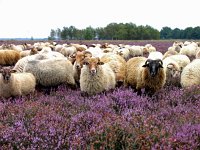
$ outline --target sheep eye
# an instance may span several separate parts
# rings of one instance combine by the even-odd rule
[[[89,63],[87,62],[83,63],[86,65],[89,65]]]

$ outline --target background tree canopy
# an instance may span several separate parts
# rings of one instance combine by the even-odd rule
[[[111,23],[106,26],[107,27],[102,27],[94,28],[90,26],[84,29],[78,29],[74,26],[67,27],[63,27],[63,29],[51,29],[50,34],[51,35],[47,38],[50,40],[56,40],[54,39],[63,40],[93,40],[97,39],[102,40],[148,40],[169,39],[200,39],[200,26],[194,27],[196,28],[188,27],[183,30],[178,28],[172,29],[169,27],[164,27],[159,31],[148,25],[144,26],[142,25],[138,26],[132,23]]]

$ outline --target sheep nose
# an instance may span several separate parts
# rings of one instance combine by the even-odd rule
[[[76,68],[79,69],[80,69],[80,65],[76,65]]]
[[[96,73],[96,69],[91,69],[91,74],[95,75],[94,74]]]
[[[152,77],[155,77],[156,75],[155,71],[154,73],[153,71],[151,74]]]

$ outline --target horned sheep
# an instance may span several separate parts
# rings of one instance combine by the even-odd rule
[[[137,94],[140,95],[141,95],[141,89],[145,89],[145,93],[149,95],[152,95],[163,87],[166,81],[166,74],[164,69],[162,60],[159,59],[155,60],[148,59],[144,57],[134,57],[136,58],[131,58],[127,63],[126,79],[126,83],[127,87],[129,85],[135,89],[137,90]]]

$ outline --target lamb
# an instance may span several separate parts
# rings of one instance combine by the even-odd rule
[[[23,70],[23,72],[29,72],[33,74],[36,78],[36,81],[37,85],[42,85],[40,86],[46,87],[57,86],[64,83],[64,84],[69,85],[73,87],[75,87],[75,81],[73,75],[73,67],[70,61],[66,58],[52,58],[50,59],[38,60],[34,60],[28,61]]]
[[[113,53],[109,54],[104,54],[101,58],[100,60],[101,62],[109,64],[111,68],[115,74],[116,78],[115,76],[117,86],[125,85],[124,84],[125,80],[126,68],[126,63],[125,59],[118,55],[116,54],[112,54]]]
[[[155,60],[148,59],[144,57],[135,57],[130,59],[127,61],[126,82],[126,86],[130,85],[130,86],[136,90],[137,90],[137,94],[140,95],[142,94],[141,89],[145,88],[145,93],[151,96],[152,95],[163,87],[166,81],[166,73],[163,67],[163,63],[162,60],[159,59]]]
[[[4,65],[2,66],[7,65],[14,65],[20,58],[20,52],[13,50],[0,50],[0,65]]]
[[[16,73],[15,74],[16,70],[13,70],[9,67],[3,67],[0,71],[1,75],[0,76],[0,97],[7,98],[19,96],[24,96],[29,94],[33,94],[35,90],[36,82],[36,80],[33,74],[29,73]]]
[[[163,54],[161,52],[157,51],[152,51],[154,52],[150,52],[148,58],[149,59],[156,60],[157,59],[161,59],[162,61],[163,57]]]
[[[91,58],[87,58],[84,60],[84,64],[82,70],[81,68],[80,83],[80,88],[82,93],[89,95],[94,95],[101,92],[110,90],[115,88],[116,82],[114,73],[108,64],[105,64],[99,60],[101,59],[97,57],[93,57]]]
[[[194,60],[183,69],[181,76],[181,86],[184,88],[189,87],[195,85],[200,85],[200,67],[199,69],[200,63],[200,59],[196,59]]]

